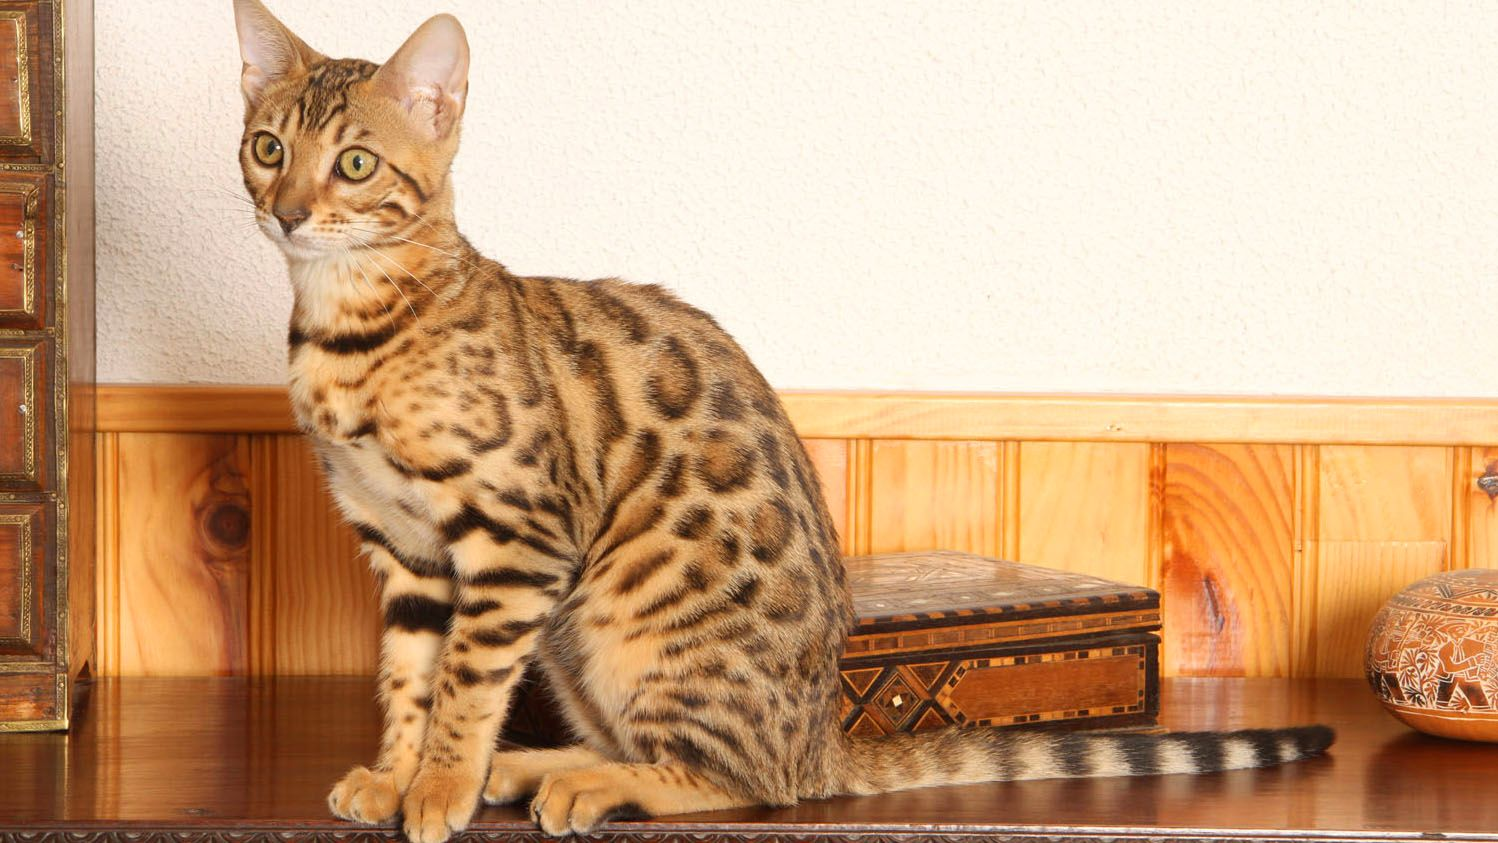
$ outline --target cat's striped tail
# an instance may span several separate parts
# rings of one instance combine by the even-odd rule
[[[922,787],[1010,780],[1195,773],[1268,766],[1299,760],[1322,753],[1334,740],[1334,731],[1323,725],[1279,729],[1159,734],[1047,732],[1006,729],[955,729],[847,740],[847,776],[840,789],[845,794],[871,794]]]

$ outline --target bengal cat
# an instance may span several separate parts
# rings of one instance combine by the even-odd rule
[[[588,832],[610,818],[658,815],[951,784],[1046,777],[1196,772],[1274,764],[1319,753],[1333,738],[1325,727],[1215,734],[1081,736],[974,729],[856,740],[840,730],[838,661],[852,617],[837,542],[814,469],[774,393],[741,349],[712,318],[656,286],[519,277],[472,249],[454,224],[451,172],[467,90],[468,45],[460,23],[445,14],[426,21],[385,64],[327,58],[309,48],[255,0],[235,0],[246,108],[240,163],[261,229],[285,254],[295,295],[289,330],[289,385],[297,419],[314,444],[340,508],[360,535],[380,588],[384,620],[380,687],[386,722],[376,763],[354,769],[333,787],[328,803],[338,817],[380,825],[400,816],[413,843],[439,843],[467,826],[479,802],[505,803],[533,795],[530,814],[547,835]],[[495,752],[513,688],[530,663],[543,670],[579,742],[569,749]]]

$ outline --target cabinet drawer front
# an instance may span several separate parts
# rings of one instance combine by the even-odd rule
[[[38,729],[58,729],[66,726],[63,702],[65,698],[64,677],[51,672],[0,674],[0,733],[12,731],[28,731]]]
[[[0,340],[0,490],[17,491],[37,491],[46,487],[47,467],[43,455],[47,427],[48,409],[45,402],[49,392],[48,362],[50,344],[44,341]]]
[[[48,201],[47,176],[22,173],[2,173],[0,177],[0,328],[43,328],[48,321],[49,288],[46,282],[46,268]]]
[[[52,3],[18,0],[0,0],[0,160],[31,162],[47,161],[47,141],[50,136],[47,119],[51,115],[50,99],[53,83],[48,74],[52,66]]]
[[[0,503],[0,662],[43,658],[45,654],[44,642],[48,637],[43,609],[46,586],[47,539],[44,503]]]

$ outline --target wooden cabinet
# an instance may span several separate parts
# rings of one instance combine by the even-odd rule
[[[93,655],[94,362],[92,0],[0,0],[0,731],[67,728],[77,680],[87,672]]]

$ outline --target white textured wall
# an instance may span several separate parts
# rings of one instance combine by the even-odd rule
[[[477,244],[519,272],[661,281],[722,318],[780,387],[1376,394],[1493,394],[1498,284],[1498,5],[1487,3],[1128,2],[823,0],[804,2],[269,0],[273,9],[324,53],[383,59],[430,12],[452,10],[467,24],[475,55],[464,148],[457,164],[460,221]],[[238,203],[239,65],[228,0],[107,0],[98,4],[100,375],[106,381],[280,382],[289,292],[276,251],[247,227]]]

